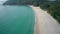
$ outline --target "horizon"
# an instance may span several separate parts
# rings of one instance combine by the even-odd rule
[[[8,0],[0,0],[0,5],[1,5]]]
[[[1,1],[8,1],[6,0],[0,0]]]

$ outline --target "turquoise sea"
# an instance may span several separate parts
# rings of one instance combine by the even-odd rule
[[[31,8],[28,6],[0,6],[0,34],[34,34],[34,21],[35,23],[34,18],[34,13],[32,9],[33,8]]]

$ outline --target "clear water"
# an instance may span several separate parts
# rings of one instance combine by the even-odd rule
[[[32,9],[28,6],[0,6],[0,34],[34,34],[34,14]]]

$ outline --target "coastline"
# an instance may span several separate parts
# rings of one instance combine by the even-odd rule
[[[45,11],[43,10],[39,7],[35,7],[31,5],[30,7],[32,8],[35,14],[35,26],[34,33],[37,34],[59,34],[60,30],[59,29],[60,27],[58,26],[60,26],[56,20]]]

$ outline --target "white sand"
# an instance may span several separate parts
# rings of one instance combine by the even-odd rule
[[[60,34],[60,31],[59,26],[60,26],[56,20],[46,12],[41,9],[42,8],[31,6],[29,7],[32,7],[33,11],[34,9],[35,17],[35,22],[36,20],[35,27],[35,34]]]

